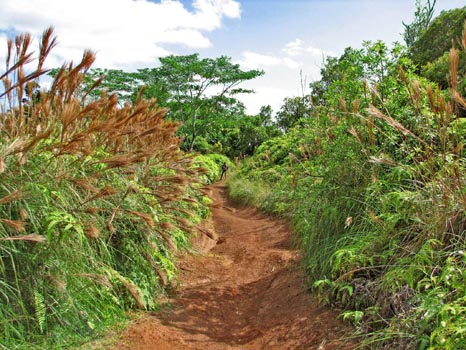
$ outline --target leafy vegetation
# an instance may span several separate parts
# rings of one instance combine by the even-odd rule
[[[452,46],[461,47],[461,39],[466,19],[466,7],[448,11],[444,11],[436,18],[432,22],[413,45],[410,50],[410,55],[413,61],[420,69],[423,76],[437,83],[445,90],[451,83],[448,55],[449,51]],[[466,53],[460,49],[459,54],[460,63],[458,67],[459,90],[464,94],[466,85],[464,78],[466,71]]]
[[[310,284],[323,302],[345,309],[341,317],[355,324],[362,340],[362,349],[461,349],[466,348],[464,287],[466,283],[465,267],[465,164],[464,159],[465,121],[461,113],[466,104],[461,84],[465,77],[462,56],[466,49],[466,31],[452,49],[450,37],[443,37],[449,44],[450,50],[443,56],[448,68],[448,90],[442,90],[437,84],[418,74],[420,66],[410,58],[409,52],[399,44],[390,49],[382,42],[365,42],[362,49],[347,48],[341,57],[327,59],[321,73],[321,80],[311,84],[310,113],[297,120],[289,113],[289,120],[294,120],[286,129],[286,134],[264,142],[250,159],[246,160],[229,183],[230,193],[236,199],[289,219],[296,230]],[[427,33],[432,33],[429,26],[413,45],[422,54],[421,43]],[[443,13],[440,17],[447,18],[450,13]],[[443,32],[435,31],[440,39]]]
[[[155,310],[158,306],[158,298],[176,282],[176,257],[179,251],[188,246],[190,234],[196,231],[195,225],[210,214],[201,189],[202,184],[215,179],[219,172],[216,168],[206,169],[203,162],[180,150],[181,139],[176,135],[179,123],[163,119],[167,110],[158,107],[154,100],[147,100],[137,96],[133,104],[119,105],[117,96],[104,93],[89,99],[96,86],[83,90],[83,81],[95,58],[92,52],[85,52],[81,63],[65,65],[57,70],[49,91],[38,91],[38,79],[47,72],[43,62],[57,42],[49,28],[43,34],[35,69],[30,71],[25,70],[34,62],[30,35],[24,34],[8,41],[6,68],[0,77],[3,83],[2,102],[0,117],[0,285],[0,347],[6,349],[46,349],[69,347],[124,319],[126,311],[132,309]]]
[[[91,68],[95,55],[85,51],[81,63],[65,65],[51,73],[54,78],[49,91],[39,89],[39,78],[47,72],[43,62],[56,43],[51,29],[44,32],[35,70],[27,71],[33,59],[29,34],[8,42],[7,65],[0,77],[3,83],[0,125],[0,315],[3,348],[23,349],[68,347],[124,318],[128,309],[156,310],[158,297],[176,283],[176,254],[188,245],[197,223],[210,214],[200,186],[219,179],[221,163],[237,166],[229,158],[252,156],[242,161],[227,185],[233,198],[292,221],[310,284],[323,302],[343,309],[342,317],[355,325],[366,349],[466,349],[465,174],[466,47],[465,8],[446,12],[432,20],[434,1],[424,6],[418,0],[414,23],[405,26],[406,47],[397,44],[390,47],[382,42],[364,42],[361,49],[347,48],[340,57],[327,57],[319,80],[310,84],[311,94],[287,98],[276,115],[265,105],[257,116],[247,115],[236,94],[249,92],[240,88],[240,83],[263,74],[259,71],[243,71],[228,58],[202,59],[197,55],[163,57],[160,67],[130,72]]]
[[[168,108],[166,118],[182,123],[177,133],[182,137],[181,148],[186,151],[196,151],[204,153],[223,153],[231,158],[251,155],[263,141],[281,133],[275,125],[268,124],[261,114],[254,116],[247,116],[244,105],[236,98],[239,94],[252,93],[253,91],[241,88],[241,83],[260,76],[265,72],[256,70],[243,71],[238,64],[233,64],[229,57],[224,56],[213,59],[209,58],[200,58],[198,54],[182,56],[171,56],[160,58],[160,67],[140,69],[133,73],[116,70],[98,69],[91,70],[84,81],[84,90],[98,82],[102,82],[89,96],[97,99],[103,91],[116,93],[124,102],[134,102],[142,88],[141,96],[148,99],[156,98],[159,105]]]

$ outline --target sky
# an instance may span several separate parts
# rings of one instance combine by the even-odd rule
[[[53,26],[59,42],[46,63],[49,68],[57,67],[68,61],[78,62],[87,48],[98,54],[94,67],[133,71],[139,68],[154,67],[158,65],[158,58],[171,54],[180,55],[199,53],[201,57],[228,56],[245,70],[260,69],[265,70],[265,75],[241,86],[256,90],[255,94],[238,96],[245,104],[250,114],[256,114],[262,105],[271,105],[275,113],[286,97],[302,95],[302,82],[309,83],[319,79],[320,68],[326,56],[339,56],[346,47],[360,48],[364,40],[384,40],[388,45],[396,41],[402,42],[403,22],[409,23],[413,20],[416,0],[68,0],[0,0],[0,62],[4,62],[7,38],[26,32],[34,36],[36,45],[41,34],[47,27]],[[435,16],[444,10],[466,6],[465,0],[437,0]]]

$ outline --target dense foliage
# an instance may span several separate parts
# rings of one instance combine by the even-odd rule
[[[82,83],[94,59],[92,52],[85,52],[81,63],[65,65],[57,72],[48,92],[37,90],[38,79],[47,72],[43,62],[57,42],[50,29],[43,34],[36,68],[28,73],[25,67],[33,61],[30,35],[22,35],[8,42],[6,70],[0,75],[3,85],[0,121],[0,349],[47,349],[68,347],[125,318],[128,309],[154,310],[158,307],[157,300],[167,288],[176,284],[175,260],[179,250],[188,245],[190,234],[196,232],[195,225],[209,214],[208,200],[201,192],[201,184],[218,178],[221,164],[227,157],[194,160],[179,148],[181,141],[176,135],[178,123],[164,119],[165,110],[158,107],[154,100],[136,98],[133,104],[119,105],[117,96],[103,93],[89,101],[87,97],[96,86],[84,91]]]
[[[260,143],[271,137],[277,136],[280,132],[275,125],[267,125],[261,115],[251,116],[246,114],[244,105],[236,98],[239,94],[252,93],[253,91],[241,88],[241,83],[261,76],[264,72],[256,70],[243,71],[238,64],[233,64],[229,57],[223,56],[216,58],[200,58],[198,54],[182,56],[170,56],[159,58],[159,67],[139,69],[135,72],[125,72],[117,70],[91,69],[83,83],[83,90],[86,90],[97,82],[101,83],[89,96],[97,99],[103,91],[116,93],[122,102],[134,102],[138,94],[147,99],[156,98],[159,106],[168,108],[166,115],[168,119],[182,123],[177,133],[182,137],[181,149],[188,151],[196,151],[204,153],[225,153],[231,158],[251,155]]]
[[[43,62],[56,43],[50,29],[44,33],[35,71],[25,71],[32,61],[31,38],[25,34],[8,43],[7,66],[0,76],[3,84],[0,118],[0,347],[18,349],[66,347],[124,318],[127,309],[157,309],[157,298],[176,283],[176,256],[187,244],[196,224],[208,215],[208,199],[202,195],[201,185],[218,179],[223,161],[234,167],[229,158],[249,156],[228,184],[232,197],[289,219],[295,228],[309,282],[322,301],[344,309],[342,317],[353,322],[367,349],[465,349],[466,321],[466,220],[465,117],[466,56],[465,8],[445,12],[431,22],[434,1],[423,7],[418,0],[414,23],[405,26],[407,47],[365,41],[360,49],[347,48],[340,57],[327,57],[319,80],[310,84],[310,95],[286,98],[275,117],[269,105],[263,107],[258,115],[250,116],[235,95],[246,92],[238,84],[263,74],[259,71],[243,71],[228,58],[200,59],[198,54],[161,58],[159,68],[128,72],[91,68],[95,55],[86,51],[80,63],[65,65],[53,72],[54,79],[48,91],[39,90],[39,78],[47,73]],[[195,156],[182,150],[203,152]]]
[[[436,18],[432,22],[413,45],[410,49],[409,54],[413,61],[420,69],[421,75],[437,83],[445,90],[451,84],[450,69],[448,55],[449,51],[452,46],[461,47],[461,39],[466,19],[466,7],[448,11],[444,11]],[[463,93],[466,92],[466,81],[464,78],[466,74],[466,54],[462,49],[459,53],[460,64],[458,68],[459,88]]]
[[[461,117],[460,108],[466,105],[459,83],[465,76],[460,58],[466,47],[466,32],[461,39],[461,51],[458,45],[447,53],[450,82],[449,90],[441,90],[437,84],[417,75],[420,67],[409,59],[403,47],[396,45],[390,50],[383,42],[365,43],[362,49],[348,48],[340,58],[327,58],[320,81],[311,84],[311,112],[288,129],[286,134],[263,143],[252,158],[246,161],[228,185],[233,197],[289,219],[294,225],[304,255],[303,260],[311,285],[323,301],[344,309],[343,318],[354,322],[362,338],[362,347],[373,349],[466,349],[465,256],[466,167],[464,150],[466,119]]]

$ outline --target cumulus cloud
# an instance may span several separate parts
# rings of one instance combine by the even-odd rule
[[[250,51],[246,51],[242,53],[243,58],[237,62],[245,69],[264,69],[273,66],[284,66],[291,69],[297,69],[301,64],[292,59],[287,57],[284,58],[268,54],[263,54]]]
[[[306,46],[305,42],[298,38],[292,41],[291,41],[284,46],[282,50],[284,52],[289,56],[294,57],[302,56],[306,56],[306,55],[315,57],[330,56],[336,56],[333,52],[321,49],[311,46]]]
[[[0,16],[0,31],[28,32],[38,38],[44,29],[52,25],[59,40],[59,46],[54,52],[56,56],[52,60],[63,62],[62,58],[69,60],[79,60],[84,49],[90,49],[97,52],[96,66],[111,68],[127,68],[128,66],[154,63],[157,57],[170,54],[163,44],[175,44],[194,49],[202,49],[213,45],[205,34],[222,27],[223,18],[240,18],[241,12],[239,1],[233,0],[193,0],[193,11],[190,11],[178,0],[163,0],[156,2],[145,0],[82,0],[73,2],[60,0],[2,0],[2,16]]]

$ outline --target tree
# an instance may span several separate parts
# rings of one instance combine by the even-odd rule
[[[288,132],[292,128],[298,124],[301,119],[309,118],[310,114],[311,108],[308,97],[289,97],[284,99],[283,104],[279,110],[276,115],[276,120],[277,124],[284,132]]]
[[[160,67],[139,69],[135,72],[125,72],[120,70],[102,69],[93,69],[85,76],[81,89],[81,94],[89,99],[95,99],[100,97],[103,91],[114,93],[125,103],[134,103],[138,95],[148,99],[155,98],[159,106],[168,107],[167,118],[183,123],[178,132],[183,138],[182,148],[190,151],[194,150],[207,151],[214,147],[221,150],[227,145],[232,146],[232,141],[227,139],[226,135],[232,135],[227,130],[231,128],[236,128],[241,118],[246,117],[244,105],[235,97],[241,93],[252,93],[253,91],[240,88],[242,82],[261,76],[265,72],[257,70],[243,71],[238,64],[232,64],[230,57],[222,56],[214,59],[210,58],[201,59],[198,54],[182,56],[170,56],[159,59]],[[87,91],[91,91],[90,95],[86,95]],[[271,123],[271,116],[267,122]]]
[[[362,49],[346,48],[342,56],[338,57],[328,57],[321,71],[321,79],[310,84],[312,105],[346,112],[351,110],[357,105],[359,109],[367,108],[370,102],[383,101],[393,87],[393,76],[397,74],[400,60],[405,54],[403,47],[399,43],[390,49],[381,41],[364,41]]]
[[[448,11],[444,11],[436,18],[432,22],[422,35],[413,45],[411,49],[411,54],[414,62],[422,66],[439,58],[452,47],[452,41],[456,46],[461,37],[464,27],[464,23],[466,19],[466,7],[455,9]]]
[[[183,56],[171,56],[160,58],[160,67],[152,69],[140,70],[137,76],[140,80],[147,83],[146,97],[157,97],[162,96],[161,104],[169,107],[168,117],[183,122],[183,129],[186,134],[186,149],[193,150],[199,131],[199,119],[206,119],[208,116],[218,114],[218,108],[224,102],[224,98],[230,98],[240,93],[249,93],[253,91],[237,88],[241,83],[263,75],[263,71],[255,70],[243,71],[238,64],[233,64],[230,57],[222,56],[214,59],[210,58],[200,59],[198,54]]]
[[[461,39],[466,19],[466,7],[455,9],[448,11],[444,11],[436,18],[432,22],[424,33],[414,44],[410,51],[413,62],[418,65],[419,69],[422,73],[422,75],[436,82],[444,89],[448,87],[449,83],[449,75],[448,53],[453,44],[458,49],[461,45]],[[466,54],[464,50],[460,52],[459,74],[460,79],[465,77],[466,73]]]
[[[428,27],[433,16],[436,0],[434,0],[431,4],[431,0],[428,0],[426,5],[421,5],[421,0],[416,0],[416,9],[413,22],[409,24],[402,22],[405,30],[403,34],[403,38],[408,48],[412,48],[417,40],[419,39]]]
[[[258,116],[261,119],[263,127],[264,126],[268,126],[273,124],[272,121],[272,117],[273,111],[271,105],[261,106]]]

